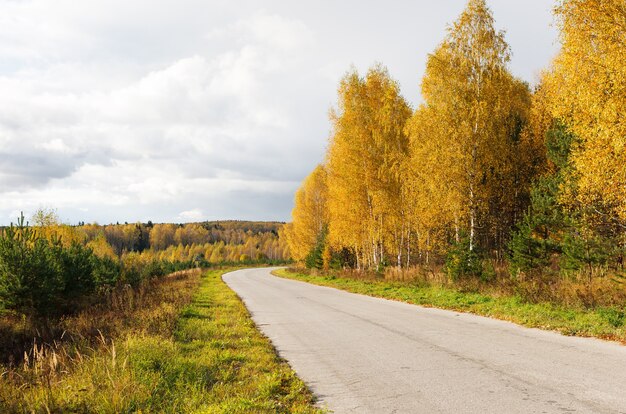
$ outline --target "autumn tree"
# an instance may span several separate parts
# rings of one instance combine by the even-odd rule
[[[174,234],[176,231],[176,224],[165,223],[163,224],[155,224],[150,231],[149,242],[150,240],[150,248],[158,250],[163,250],[174,243]]]
[[[58,242],[65,247],[70,247],[73,243],[84,244],[88,241],[88,234],[77,227],[62,223],[56,210],[51,208],[39,208],[33,215],[31,219],[34,227],[40,236],[50,241]]]
[[[102,233],[93,239],[87,242],[86,246],[91,249],[96,256],[100,258],[107,258],[113,260],[117,260],[118,258],[114,250],[111,245],[109,245],[103,233]]]
[[[513,238],[511,246],[513,270],[521,271],[541,269],[548,261],[557,258],[562,272],[584,270],[590,281],[596,266],[606,266],[612,256],[614,265],[620,268],[623,264],[626,222],[624,213],[626,204],[626,140],[626,124],[623,120],[623,109],[626,102],[626,72],[624,68],[626,31],[626,5],[622,2],[609,2],[590,0],[569,0],[560,2],[555,10],[561,31],[562,49],[549,70],[544,74],[540,88],[533,98],[533,109],[541,108],[543,122],[538,122],[534,112],[530,122],[540,126],[537,131],[544,130],[546,152],[550,161],[549,170],[539,178],[533,188],[531,207]]]
[[[528,116],[530,101],[528,87],[509,73],[507,66],[511,54],[503,33],[495,30],[493,17],[484,0],[470,0],[465,10],[448,31],[446,38],[429,58],[422,86],[422,93],[425,103],[419,107],[407,127],[411,142],[412,179],[406,184],[410,186],[420,231],[423,236],[443,227],[453,229],[454,238],[459,242],[461,232],[467,231],[469,251],[473,251],[480,240],[486,246],[502,247],[510,229],[520,212],[519,191],[528,191],[529,179],[519,172],[523,166],[519,154],[527,152],[528,140],[522,140],[522,130]]]
[[[292,222],[285,229],[288,244],[293,258],[298,261],[303,261],[315,246],[326,229],[328,225],[327,199],[328,195],[327,180],[327,173],[324,165],[318,165],[309,175],[304,181],[302,185],[296,192],[292,214]]]
[[[379,65],[369,70],[364,79],[355,71],[349,72],[340,82],[338,109],[330,112],[333,131],[327,156],[329,199],[329,241],[337,248],[349,248],[356,254],[358,267],[378,268],[387,261],[389,251],[401,264],[403,241],[407,227],[402,188],[401,167],[408,150],[408,140],[404,132],[404,126],[410,115],[410,108],[400,93],[399,86],[389,75],[385,68]]]
[[[60,224],[60,220],[56,209],[44,207],[37,210],[33,215],[31,219],[33,226],[40,227],[47,227],[56,225]]]
[[[174,235],[174,243],[178,244],[189,245],[196,243],[203,243],[209,240],[210,234],[201,224],[193,223],[182,225],[176,229]]]
[[[622,233],[626,227],[626,124],[623,113],[626,106],[626,11],[626,3],[622,1],[586,0],[567,0],[560,2],[555,11],[560,29],[561,51],[555,60],[547,78],[551,100],[551,108],[553,117],[563,122],[571,132],[579,138],[571,153],[575,183],[561,200],[572,209],[584,209],[590,225],[612,227],[614,232]]]

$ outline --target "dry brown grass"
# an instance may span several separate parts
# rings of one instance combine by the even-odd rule
[[[91,348],[99,346],[104,338],[114,338],[139,330],[149,333],[172,333],[179,308],[190,302],[193,288],[199,284],[200,270],[195,269],[174,273],[159,279],[148,281],[135,289],[125,286],[108,292],[99,303],[73,316],[67,317],[59,321],[44,321],[30,320],[22,316],[11,313],[6,313],[0,317],[0,363],[10,366],[19,366],[27,357],[32,361],[49,354],[59,358],[66,353],[64,347],[78,350],[86,347]]]
[[[618,307],[623,308],[626,304],[626,285],[618,275],[605,275],[589,279],[584,275],[574,275],[570,277],[561,277],[551,274],[534,274],[532,275],[523,275],[511,283],[511,288],[514,292],[530,302],[551,302],[573,307],[595,308],[600,307]]]
[[[173,336],[180,309],[189,304],[200,282],[200,269],[177,273],[145,283],[137,289],[122,287],[109,293],[101,303],[72,317],[68,317],[46,328],[45,333],[32,321],[12,315],[6,315],[0,318],[0,324],[4,365],[0,365],[0,411],[10,412],[39,411],[54,411],[53,407],[63,406],[77,412],[91,411],[87,406],[69,406],[58,399],[79,400],[75,395],[67,395],[58,390],[65,387],[106,400],[105,412],[116,412],[119,408],[128,406],[129,400],[116,400],[107,396],[125,396],[134,394],[117,388],[130,387],[133,383],[131,370],[127,366],[127,357],[121,358],[117,344],[128,347],[127,338],[153,335],[168,341]],[[135,395],[149,394],[149,390],[137,388]],[[31,403],[25,404],[25,395]],[[129,355],[125,348],[122,355]]]
[[[551,303],[570,307],[585,308],[611,307],[624,308],[626,304],[626,277],[605,268],[594,268],[591,277],[588,270],[578,272],[562,273],[549,269],[512,277],[506,264],[495,260],[488,263],[492,274],[486,279],[468,277],[457,280],[449,278],[441,265],[423,266],[415,266],[408,268],[387,267],[382,274],[370,271],[360,271],[352,269],[337,270],[328,272],[332,277],[359,280],[381,280],[404,283],[416,286],[444,287],[464,292],[473,292],[497,297],[516,296],[529,303]],[[313,276],[325,276],[322,271],[293,268],[293,272],[304,273]]]

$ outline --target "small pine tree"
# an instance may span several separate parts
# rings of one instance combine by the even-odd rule
[[[94,263],[99,260],[90,249],[78,243],[74,243],[67,247],[63,247],[60,238],[53,236],[49,240],[43,237],[41,233],[27,224],[22,213],[16,225],[12,225],[0,233],[0,300],[4,307],[38,319],[47,319],[54,318],[77,311],[86,303],[90,295],[94,293],[98,282]]]
[[[565,226],[565,219],[561,208],[557,202],[558,191],[560,181],[559,177],[551,176],[538,180],[531,191],[531,206],[514,232],[508,246],[511,271],[512,275],[549,265],[551,254],[560,252],[559,240],[555,240],[555,235],[561,232]]]
[[[544,248],[544,243],[533,235],[535,227],[529,214],[524,216],[523,222],[519,225],[519,229],[514,233],[509,244],[511,273],[515,275],[541,266],[545,266],[548,262]]]
[[[518,225],[518,229],[514,231],[508,246],[511,272],[513,276],[526,271],[543,267],[548,265],[553,254],[561,252],[562,235],[567,229],[569,220],[559,201],[560,193],[563,186],[567,179],[570,167],[569,160],[572,145],[576,139],[561,122],[557,122],[553,128],[546,133],[546,142],[547,156],[556,168],[555,172],[538,179],[533,185],[531,191],[531,206]]]
[[[584,230],[578,230],[567,234],[563,241],[563,255],[561,259],[561,265],[563,269],[572,271],[585,270],[590,282],[593,275],[593,267],[607,262],[609,255],[608,242],[601,237]]]
[[[305,267],[312,269],[322,269],[324,266],[324,259],[323,255],[325,250],[326,242],[327,231],[323,230],[319,235],[315,246],[314,247],[305,258]]]
[[[470,238],[466,235],[462,235],[458,242],[454,242],[446,257],[445,264],[445,269],[448,276],[454,280],[458,280],[467,277],[482,277],[483,273],[482,258],[476,248],[470,249]]]

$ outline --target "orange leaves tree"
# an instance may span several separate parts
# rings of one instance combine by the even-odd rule
[[[584,206],[588,217],[595,225],[601,224],[626,229],[626,121],[623,116],[626,105],[626,6],[625,1],[581,0],[561,1],[555,11],[561,31],[562,48],[547,76],[547,85],[549,89],[552,115],[563,122],[577,138],[571,157],[574,169],[575,186],[569,191],[565,192],[563,201],[571,207]]]
[[[297,261],[303,261],[311,252],[324,236],[328,224],[327,199],[328,190],[327,187],[327,172],[323,165],[318,165],[304,181],[302,185],[295,194],[295,205],[292,214],[293,221],[285,227],[285,233],[291,254],[292,258]]]
[[[369,70],[365,77],[360,77],[356,71],[349,72],[340,82],[338,109],[330,112],[333,131],[327,155],[328,181],[329,239],[332,246],[350,248],[357,258],[357,266],[362,267],[377,268],[389,260],[391,254],[397,261],[397,265],[401,263],[405,235],[407,231],[406,204],[402,189],[402,164],[408,150],[408,140],[403,130],[410,113],[410,108],[400,93],[398,83],[391,79],[386,69],[379,65]]]
[[[481,239],[485,247],[501,247],[520,207],[518,200],[520,188],[527,191],[528,184],[519,173],[521,167],[518,156],[527,142],[521,139],[530,104],[530,94],[526,85],[512,76],[508,70],[509,48],[502,33],[495,30],[492,15],[484,0],[470,0],[466,9],[459,18],[449,29],[446,38],[429,57],[421,91],[426,102],[419,107],[406,128],[411,138],[412,195],[421,232],[429,234],[442,227],[453,229],[458,242],[460,231],[466,230],[470,252]]]

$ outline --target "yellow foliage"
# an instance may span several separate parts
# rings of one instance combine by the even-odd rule
[[[556,10],[561,32],[562,49],[547,77],[551,99],[552,115],[565,123],[578,139],[571,156],[577,182],[575,194],[566,194],[566,202],[570,204],[577,203],[593,207],[598,213],[616,217],[626,224],[626,122],[624,115],[626,103],[626,4],[623,0],[562,0]]]
[[[37,228],[37,231],[50,241],[55,238],[60,240],[61,244],[65,247],[69,247],[74,243],[84,244],[86,240],[86,235],[78,229],[79,228],[63,224],[56,224]]]
[[[380,65],[369,70],[365,78],[361,78],[356,71],[347,74],[341,82],[339,89],[339,103],[337,112],[332,112],[333,133],[327,156],[328,180],[329,242],[337,248],[347,247],[356,252],[360,267],[376,267],[385,260],[385,247],[400,258],[407,222],[405,204],[402,189],[402,164],[408,150],[408,140],[403,130],[411,110],[399,91],[399,85],[389,77],[387,70]]]
[[[177,226],[175,224],[171,224],[155,224],[151,230],[149,238],[151,247],[158,250],[162,250],[173,244],[174,244],[174,234],[176,231]]]
[[[518,154],[525,152],[530,141],[521,139],[521,129],[528,116],[530,98],[527,86],[508,73],[509,50],[502,33],[495,32],[492,14],[483,0],[471,0],[466,9],[450,29],[445,40],[429,58],[422,86],[425,103],[416,112],[406,128],[411,140],[410,179],[406,181],[415,209],[413,222],[422,242],[438,233],[443,228],[455,228],[457,236],[460,229],[467,229],[470,237],[470,250],[474,246],[479,228],[486,228],[497,240],[510,229],[517,209],[517,192],[527,190],[530,181],[521,182],[523,161]]]
[[[289,246],[292,258],[298,261],[303,261],[316,244],[318,240],[328,223],[327,200],[328,191],[327,184],[327,173],[323,165],[318,165],[304,181],[302,185],[295,194],[295,204],[292,214],[292,220],[294,221],[285,228],[285,232]]]
[[[107,242],[105,237],[101,234],[92,240],[88,242],[86,246],[92,249],[95,255],[101,258],[109,258],[113,260],[117,260],[117,256],[114,250],[111,245]]]

